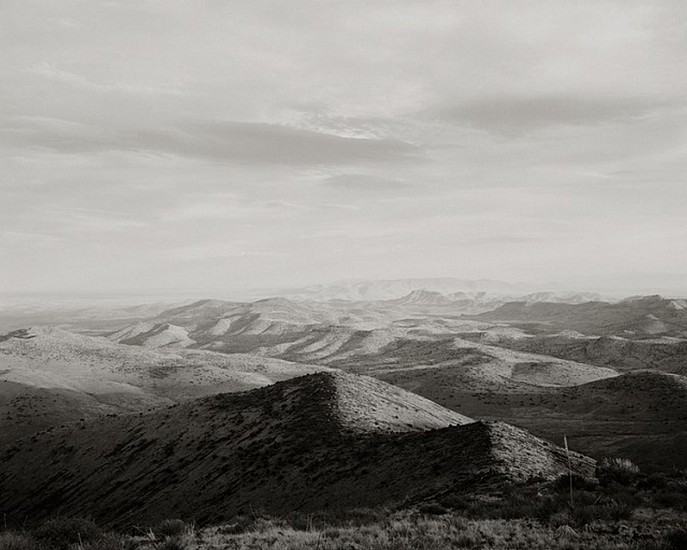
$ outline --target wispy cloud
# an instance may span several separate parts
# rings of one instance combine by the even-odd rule
[[[167,258],[176,261],[192,262],[193,261],[222,258],[233,259],[247,259],[261,257],[267,258],[288,257],[289,255],[287,251],[260,250],[253,248],[248,244],[219,242],[206,243],[173,247],[162,254]]]
[[[661,101],[654,98],[602,97],[586,97],[582,95],[558,94],[547,94],[535,96],[520,96],[506,95],[481,98],[450,106],[443,106],[430,111],[430,116],[439,120],[499,134],[516,135],[557,126],[592,126],[608,123],[629,123],[636,122],[658,111],[677,106],[675,102]]]
[[[132,128],[126,129],[108,128],[62,120],[24,117],[11,119],[0,130],[0,144],[7,148],[22,149],[44,149],[67,154],[84,154],[116,152],[142,153],[178,156],[222,163],[240,163],[250,165],[332,165],[356,163],[397,162],[419,157],[421,151],[416,147],[398,140],[382,139],[348,138],[271,124],[235,122],[200,122],[170,125],[165,128]]]
[[[374,176],[359,174],[341,174],[327,178],[323,183],[328,187],[335,189],[369,192],[397,192],[412,187],[411,185],[404,181]]]
[[[79,89],[98,92],[109,92],[133,94],[139,94],[155,96],[166,95],[185,95],[189,91],[169,86],[153,85],[145,85],[136,83],[118,82],[98,82],[90,79],[83,75],[65,70],[48,63],[42,63],[24,70],[29,74],[54,81]]]

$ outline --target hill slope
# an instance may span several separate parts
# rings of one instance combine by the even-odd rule
[[[142,416],[122,416],[56,430],[23,441],[1,457],[4,467],[0,477],[0,511],[12,521],[26,517],[37,519],[57,512],[70,515],[88,512],[101,522],[112,524],[155,521],[169,516],[211,523],[255,509],[276,513],[382,505],[454,491],[461,492],[479,485],[538,476],[552,477],[567,471],[564,451],[516,428],[500,423],[473,423],[430,402],[374,380],[354,375],[318,373],[245,393],[217,395]],[[573,454],[573,469],[589,474],[593,468],[592,460]]]
[[[572,448],[596,458],[607,456],[619,456],[629,458],[646,469],[659,468],[687,467],[687,377],[651,371],[635,371],[629,373],[572,387],[520,388],[507,392],[463,390],[459,387],[450,386],[445,374],[420,385],[409,386],[416,381],[399,378],[392,381],[417,392],[447,407],[477,418],[506,421],[552,441],[561,442],[565,434]]]
[[[668,337],[640,339],[631,339],[614,336],[586,337],[579,335],[561,333],[527,338],[501,338],[498,342],[499,346],[521,351],[530,352],[611,368],[621,371],[627,371],[639,369],[653,369],[674,374],[687,375],[687,339]]]
[[[327,369],[306,364],[297,364],[277,359],[238,354],[230,355],[207,351],[178,349],[165,352],[115,343],[103,338],[80,335],[58,329],[36,327],[16,331],[0,336],[0,444],[10,440],[20,433],[27,435],[50,426],[103,414],[142,411],[201,396],[222,392],[242,391],[264,386],[273,382]]]

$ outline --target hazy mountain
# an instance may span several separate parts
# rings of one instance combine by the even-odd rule
[[[422,289],[424,290],[414,290],[400,298],[378,302],[370,306],[380,308],[397,307],[404,308],[411,312],[421,312],[432,315],[471,314],[475,315],[492,311],[510,302],[519,301],[530,304],[540,302],[545,302],[569,304],[577,304],[601,299],[600,295],[592,293],[558,292],[540,292],[519,296],[508,295],[484,292],[455,292],[447,294]]]
[[[173,516],[209,523],[256,509],[277,513],[385,505],[397,502],[430,498],[436,494],[459,493],[509,481],[554,477],[569,471],[564,451],[523,431],[504,424],[475,423],[412,394],[369,378],[324,372],[245,393],[218,395],[143,416],[122,416],[41,433],[16,445],[2,456],[3,469],[0,475],[0,511],[12,521],[22,516],[37,519],[56,513],[77,514],[85,510],[105,523],[150,522]],[[590,475],[594,461],[572,453],[572,468],[578,473]]]
[[[418,278],[416,279],[381,280],[358,280],[342,281],[328,285],[316,285],[299,289],[283,291],[283,295],[290,298],[318,301],[337,300],[362,301],[373,301],[397,299],[407,295],[413,291],[419,289],[446,294],[458,292],[484,292],[492,294],[519,295],[533,291],[532,287],[523,283],[510,283],[486,279],[482,280],[467,280],[455,278]]]
[[[0,296],[0,333],[30,326],[59,326],[68,330],[81,330],[98,331],[109,330],[144,319],[153,317],[172,307],[188,304],[192,300],[169,299],[146,303],[141,301],[142,297],[128,296],[118,297],[106,296],[94,297],[88,296],[80,297],[34,295],[29,297],[12,299],[5,296]]]
[[[590,292],[582,292],[562,291],[560,292],[538,292],[532,293],[522,296],[521,300],[527,303],[547,302],[569,304],[576,304],[606,300],[601,294]]]
[[[423,289],[419,290],[414,290],[402,297],[389,301],[389,304],[401,306],[414,306],[418,305],[423,306],[443,306],[450,305],[452,301],[450,297],[439,292]]]
[[[687,336],[687,301],[667,299],[657,295],[627,299],[617,303],[599,302],[590,302],[578,304],[567,304],[543,302],[530,303],[522,301],[508,303],[493,311],[473,316],[474,319],[486,321],[505,321],[527,323],[539,323],[557,330],[570,329],[587,334],[605,335],[609,334],[622,335],[632,334],[639,335],[668,334]]]

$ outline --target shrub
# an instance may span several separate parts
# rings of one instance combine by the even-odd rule
[[[573,491],[593,491],[597,489],[599,485],[598,479],[586,477],[576,474],[572,474],[572,479]],[[570,476],[567,474],[562,474],[552,483],[556,490],[561,491],[568,491],[570,487]]]
[[[193,528],[180,519],[169,519],[161,521],[152,530],[155,537],[164,539],[172,537],[179,537],[191,533]]]
[[[654,472],[642,479],[636,484],[639,489],[652,490],[663,490],[667,487],[668,483],[668,477],[665,473],[661,472]]]
[[[572,511],[572,518],[575,524],[579,526],[585,526],[599,519],[599,512],[596,506],[592,505],[583,505],[574,507]]]
[[[419,506],[418,511],[421,513],[429,515],[443,515],[448,513],[449,511],[446,507],[441,504],[437,502],[432,501],[423,504]]]
[[[660,506],[665,507],[672,508],[676,510],[687,511],[687,494],[680,492],[667,492],[656,495],[655,500]]]
[[[102,538],[80,545],[80,550],[136,550],[138,544],[136,540],[130,537],[126,537],[111,533],[107,533]]]
[[[464,533],[460,533],[454,536],[452,541],[456,548],[471,548],[475,547],[479,545],[483,542],[479,534],[475,533],[470,533],[466,532]]]
[[[596,476],[601,485],[608,485],[614,482],[623,485],[629,485],[636,479],[639,474],[639,470],[638,466],[628,459],[618,458],[605,458],[597,463],[596,472]]]
[[[35,539],[27,535],[19,533],[9,532],[0,533],[0,550],[37,550],[40,546]]]
[[[167,538],[161,543],[156,546],[156,550],[185,550],[189,547],[188,541],[188,537],[180,537],[176,536]]]
[[[453,493],[445,496],[441,497],[440,504],[452,510],[464,511],[469,509],[473,500],[470,496],[462,494]]]
[[[291,528],[298,531],[308,531],[330,527],[360,527],[378,523],[387,518],[390,513],[388,509],[384,508],[369,509],[367,508],[357,508],[353,509],[341,509],[323,510],[313,513],[291,512],[281,519]]]
[[[607,506],[607,513],[608,519],[615,521],[630,520],[634,513],[634,508],[631,504],[625,503],[614,502]]]
[[[255,521],[253,518],[246,516],[236,516],[233,521],[218,528],[218,533],[231,535],[242,534],[251,531],[255,525]]]
[[[66,550],[70,545],[78,543],[81,544],[95,541],[101,538],[103,534],[101,529],[91,520],[77,517],[70,518],[64,517],[58,517],[47,521],[35,529],[33,533],[36,539],[44,544],[48,547],[57,550]]]
[[[673,550],[684,550],[687,546],[687,527],[683,527],[674,530],[668,533],[665,537],[666,545],[668,549]]]
[[[548,522],[552,527],[557,528],[569,526],[573,521],[571,516],[569,510],[564,510],[554,513],[549,517]]]
[[[562,513],[568,514],[565,511],[567,505],[563,500],[550,496],[544,496],[539,502],[536,511],[535,518],[544,523],[549,522],[553,517]],[[558,520],[560,522],[560,516]]]
[[[643,541],[637,542],[630,547],[631,550],[668,550],[664,541],[650,540]]]

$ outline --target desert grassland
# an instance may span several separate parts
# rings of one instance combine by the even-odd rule
[[[663,548],[667,549],[680,548],[685,532],[666,527],[673,524],[674,518],[670,514],[661,518],[651,513],[641,521],[665,523],[665,528],[655,527],[649,532],[643,530],[640,523],[623,521],[614,525],[598,524],[585,529],[576,529],[566,526],[545,525],[528,519],[468,519],[460,515],[450,513],[439,517],[422,514],[395,514],[379,523],[357,526],[356,525],[299,529],[281,520],[262,520],[241,534],[226,533],[226,526],[201,532],[188,548],[215,550],[227,548],[245,550],[253,549],[376,550],[434,550],[452,548],[529,549],[535,550],[564,549],[568,550],[595,549],[613,550]]]
[[[436,550],[456,548],[519,550],[680,550],[687,547],[687,531],[684,515],[671,511],[660,512],[641,510],[633,519],[614,522],[593,522],[582,528],[544,523],[530,519],[470,519],[455,513],[437,515],[414,511],[391,513],[380,519],[380,511],[329,525],[318,523],[308,516],[280,518],[238,518],[224,525],[200,529],[179,520],[170,520],[134,535],[100,531],[96,526],[90,531],[83,519],[80,533],[73,529],[71,538],[59,535],[59,529],[40,527],[32,532],[8,532],[0,534],[0,550],[282,550]],[[52,520],[67,523],[71,520]]]
[[[456,548],[504,550],[684,550],[687,546],[687,472],[644,475],[628,461],[604,461],[596,478],[572,477],[574,499],[570,501],[570,476],[563,476],[554,482],[532,482],[495,488],[475,494],[448,494],[434,500],[392,508],[330,510],[312,513],[293,512],[279,517],[253,510],[247,515],[235,516],[217,524],[203,527],[177,519],[168,519],[151,526],[121,526],[119,530],[104,530],[88,518],[54,518],[35,525],[17,527],[0,533],[0,550],[438,550]]]

